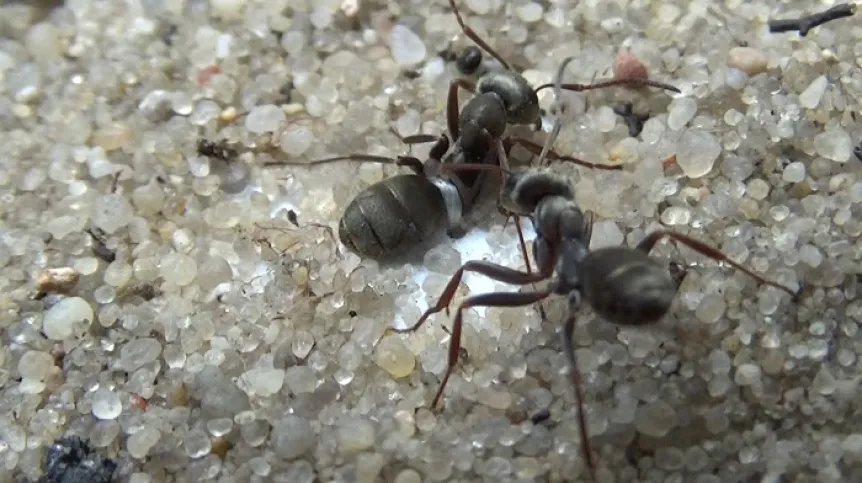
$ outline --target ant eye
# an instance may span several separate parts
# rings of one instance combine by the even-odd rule
[[[471,46],[466,48],[456,60],[456,66],[461,73],[465,75],[470,75],[476,72],[480,66],[482,61],[482,52],[477,46]]]

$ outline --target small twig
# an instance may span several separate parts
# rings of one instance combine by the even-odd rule
[[[84,230],[93,240],[92,252],[96,256],[107,263],[112,263],[116,258],[116,253],[107,247],[106,240],[106,235],[104,231],[98,228],[89,228]]]
[[[113,194],[117,193],[117,192],[119,185],[119,180],[122,173],[122,171],[118,171],[114,176],[112,181],[111,188],[111,193]]]
[[[856,5],[846,3],[837,5],[822,12],[813,14],[803,18],[794,19],[772,20],[768,21],[768,26],[770,33],[776,33],[794,31],[798,31],[801,38],[805,37],[810,30],[833,20],[849,17],[855,14]]]

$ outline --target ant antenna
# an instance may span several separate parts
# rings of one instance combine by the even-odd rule
[[[573,56],[564,59],[558,70],[554,86],[554,102],[551,107],[552,112],[555,112],[555,117],[552,129],[544,144],[538,160],[538,166],[542,166],[544,162],[545,158],[559,134],[562,124],[560,120],[563,107],[563,103],[561,99],[562,93],[562,80],[566,67],[574,58]]]

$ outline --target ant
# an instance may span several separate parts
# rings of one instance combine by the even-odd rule
[[[489,136],[493,139],[499,139],[508,124],[523,125],[539,125],[541,118],[538,96],[540,90],[555,86],[547,83],[534,89],[522,75],[515,72],[507,61],[493,49],[470,27],[465,23],[454,0],[449,0],[449,4],[464,35],[499,62],[505,70],[501,72],[490,72],[485,74],[476,82],[461,78],[452,81],[448,90],[447,105],[447,126],[451,137],[467,152],[472,152],[472,148],[480,148],[480,152],[486,152],[488,148],[479,139]],[[681,92],[673,86],[638,77],[640,78],[621,78],[590,84],[556,83],[557,90],[566,90],[579,92],[614,86],[639,87],[652,86],[676,92]],[[476,94],[464,107],[459,115],[458,89],[463,89]],[[535,154],[541,153],[541,146],[521,138],[511,138],[513,142],[521,145]],[[575,158],[567,158],[566,161],[593,168],[606,169],[621,169],[616,166],[597,165]],[[476,64],[477,53],[472,53],[471,64]],[[461,115],[467,120],[460,120]]]
[[[765,278],[731,260],[719,250],[686,235],[662,229],[649,233],[636,247],[618,246],[589,250],[594,213],[581,210],[575,202],[573,190],[566,180],[546,170],[536,168],[508,175],[504,188],[509,196],[512,211],[520,216],[529,216],[535,226],[536,238],[532,251],[539,272],[520,271],[487,261],[473,260],[462,265],[451,278],[435,305],[427,310],[413,326],[405,329],[390,329],[400,333],[416,331],[434,314],[448,308],[465,272],[474,272],[504,283],[521,286],[550,280],[547,289],[524,292],[496,292],[474,295],[463,300],[456,310],[451,329],[447,369],[431,404],[432,409],[436,407],[458,360],[460,351],[463,311],[473,307],[519,307],[538,303],[552,295],[561,295],[567,298],[570,310],[561,332],[563,348],[575,392],[583,456],[594,481],[596,476],[584,412],[581,376],[577,368],[573,340],[577,309],[585,302],[599,316],[612,323],[627,326],[643,326],[658,322],[669,310],[678,290],[677,282],[668,270],[648,254],[656,243],[665,238],[678,242],[716,261],[723,262],[748,275],[760,284],[772,286],[789,293],[796,302],[801,293]]]
[[[197,141],[196,146],[197,155],[221,160],[227,162],[229,162],[238,156],[237,150],[229,146],[225,140],[217,141],[213,141],[202,138]]]

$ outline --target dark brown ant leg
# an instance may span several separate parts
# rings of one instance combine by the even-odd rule
[[[497,207],[498,211],[505,217],[504,228],[510,219],[514,220],[517,235],[519,242],[522,257],[525,264],[525,269],[527,273],[533,273],[532,270],[527,246],[520,223],[520,219],[522,215],[511,211],[502,206],[498,196]],[[541,301],[537,303],[536,309],[543,321],[548,319]]]
[[[553,151],[549,151],[546,155],[546,159],[556,161],[569,162],[593,169],[610,170],[622,170],[622,166],[618,165],[606,165],[593,163],[569,156],[560,155]],[[508,141],[513,144],[519,144],[523,147],[537,156],[541,154],[543,146],[527,139],[518,137],[510,137]]]
[[[502,201],[502,188],[497,197],[496,204],[499,212],[506,217],[503,228],[505,229],[506,225],[510,219],[514,219],[517,234],[527,273],[532,273],[532,271],[525,240],[523,234],[520,223],[520,215],[506,208]],[[497,139],[495,143],[495,148],[497,152],[498,160],[498,164],[503,168],[507,170],[510,168],[506,152],[506,148],[501,140]],[[507,175],[502,175],[502,183],[505,183]],[[541,314],[544,312],[540,305]]]
[[[666,230],[657,230],[647,235],[635,248],[647,253],[652,249],[657,242],[664,238],[668,238],[677,241],[698,252],[716,261],[723,262],[755,279],[760,284],[772,286],[786,292],[792,296],[795,301],[799,297],[801,290],[795,291],[779,283],[769,280],[734,261],[729,258],[720,250],[688,236],[678,233]]]
[[[450,147],[450,142],[448,138],[444,135],[439,136],[436,142],[429,151],[429,158],[442,162],[443,158],[448,151]]]
[[[520,250],[525,263],[525,268],[527,273],[533,273],[532,270],[525,239],[520,223],[521,215],[509,210],[502,205],[498,196],[497,205],[498,212],[506,218],[503,226],[504,230],[510,219],[513,219],[515,224],[517,236],[519,240]]]
[[[416,173],[428,177],[438,176],[442,165],[442,158],[448,150],[450,145],[448,138],[444,135],[436,138],[437,142],[431,147],[428,157],[424,163],[412,156],[399,156],[396,160],[397,166],[407,166]]]
[[[398,166],[407,167],[416,173],[422,175],[425,171],[425,165],[421,161],[414,157],[408,156],[400,156],[396,158],[396,165]]]
[[[391,130],[401,141],[412,149],[412,146],[418,144],[425,144],[433,142],[435,143],[429,151],[429,156],[433,159],[441,160],[448,150],[450,146],[449,139],[444,135],[417,134],[401,137],[393,127]],[[402,157],[409,157],[409,153],[408,155]]]
[[[581,441],[581,447],[584,459],[591,476],[592,481],[597,481],[595,465],[589,440],[589,433],[584,408],[584,399],[582,384],[582,376],[578,368],[574,350],[573,339],[576,319],[574,313],[577,307],[573,306],[569,308],[570,313],[563,327],[561,334],[564,353],[570,367],[570,375],[575,392],[579,424],[579,429]]]
[[[447,366],[445,374],[430,407],[434,409],[440,400],[446,385],[459,359],[460,352],[463,315],[464,310],[474,307],[518,307],[530,305],[546,298],[553,292],[550,291],[543,291],[539,292],[496,292],[476,295],[467,298],[459,305],[452,325]],[[494,279],[508,283],[518,284],[520,280],[510,279],[504,276],[489,276]]]
[[[446,163],[441,165],[440,172],[448,172],[452,173],[474,171],[487,171],[495,173],[501,173],[510,174],[510,170],[503,169],[498,166],[482,163]]]
[[[510,218],[514,220],[522,257],[524,261],[527,274],[532,272],[528,250],[520,223],[521,215],[505,208],[502,201],[502,187],[498,194],[496,202],[498,211],[506,217],[503,228],[505,228]],[[495,145],[498,155],[498,162],[501,167],[508,170],[509,166],[506,148],[501,140],[497,139]],[[546,321],[547,317],[542,303],[538,302],[536,307],[541,319]],[[507,176],[504,175],[502,181],[504,184]],[[533,283],[533,288],[535,291],[535,286]]]
[[[401,156],[397,158],[391,158],[380,156],[365,154],[350,154],[347,155],[304,162],[280,161],[276,161],[264,163],[264,166],[295,165],[302,166],[311,166],[349,160],[362,162],[366,162],[382,164],[391,164],[405,166],[411,166],[414,160],[420,162],[417,158],[406,156]]]
[[[547,279],[553,271],[553,266],[546,267],[538,273],[527,273],[489,262],[477,260],[467,262],[460,267],[450,279],[442,294],[434,306],[428,308],[414,325],[405,329],[390,329],[391,331],[399,333],[413,332],[419,329],[431,315],[447,309],[452,300],[465,272],[473,272],[481,274],[493,279],[514,285],[526,285]]]
[[[497,211],[504,217],[503,229],[505,230],[510,220],[514,220],[516,228],[516,232],[518,237],[527,272],[531,272],[531,267],[526,246],[525,239],[523,235],[523,231],[520,224],[520,219],[523,215],[507,209],[502,203],[500,196],[498,195],[496,202]]]
[[[519,215],[508,209],[504,205],[502,201],[502,185],[505,183],[508,176],[505,171],[501,173],[501,189],[498,193],[496,201],[496,206],[499,213],[505,217],[503,228],[507,226],[510,218],[515,218],[518,232],[520,240],[524,240],[520,228],[520,224],[518,223]],[[508,161],[507,150],[508,149],[500,139],[496,139],[492,140],[490,134],[485,131],[483,133],[488,140],[493,141],[497,156],[497,162],[499,166],[508,171],[510,168]],[[528,273],[530,270],[529,261],[525,255],[525,260]],[[522,252],[526,254],[526,246],[522,243]]]
[[[439,142],[440,136],[422,133],[404,136],[402,137],[398,132],[394,126],[390,126],[390,131],[404,143],[408,146],[408,155],[412,154],[412,146],[418,144],[422,144],[434,142]]]
[[[644,78],[635,78],[631,79],[617,79],[590,84],[579,84],[575,83],[561,84],[561,89],[578,92],[615,86],[634,87],[642,87],[647,86],[659,88],[677,93],[682,93],[679,89],[669,84]],[[543,89],[555,87],[554,83],[548,83],[535,88],[535,93]]]
[[[504,230],[510,220],[513,220],[515,225],[517,235],[519,242],[521,254],[525,264],[526,273],[533,273],[530,262],[526,243],[520,223],[521,215],[506,208],[502,203],[500,196],[498,196],[496,202],[498,212],[505,217],[503,228]]]
[[[505,69],[510,70],[510,65],[495,51],[470,27],[464,22],[456,5],[454,0],[449,0],[449,3],[454,13],[463,33],[487,53],[496,59]]]
[[[525,268],[527,273],[532,273],[531,264],[528,255],[528,251],[522,229],[520,223],[520,217],[519,215],[504,208],[498,207],[506,211],[507,217],[513,218],[520,247],[521,253],[525,263]]]
[[[426,134],[415,134],[402,137],[399,136],[402,142],[409,145],[430,143],[433,142],[439,142],[440,136],[436,135]]]
[[[447,98],[447,123],[449,131],[453,141],[458,141],[460,134],[459,126],[460,120],[458,89],[461,88],[471,92],[475,92],[475,84],[471,81],[459,78],[454,80],[450,85]]]

